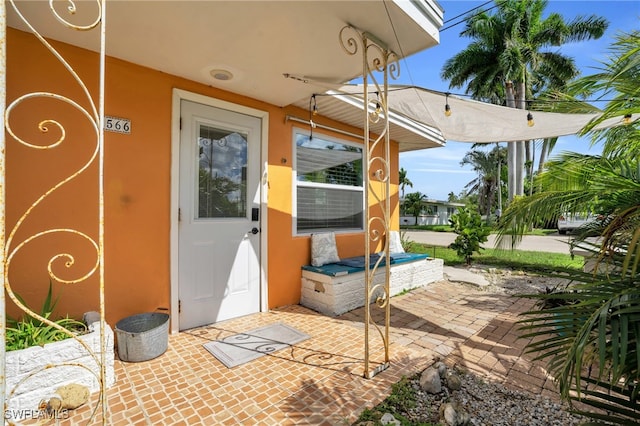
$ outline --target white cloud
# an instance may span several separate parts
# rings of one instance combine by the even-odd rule
[[[471,151],[471,144],[455,144],[451,143],[441,148],[436,148],[414,151],[400,153],[400,158],[402,161],[411,159],[418,160],[441,160],[460,161],[468,151]]]

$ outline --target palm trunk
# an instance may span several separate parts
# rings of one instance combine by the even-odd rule
[[[528,170],[530,185],[529,192],[529,196],[531,196],[533,192],[533,188],[534,172],[533,174],[534,163],[533,159],[535,159],[535,141],[527,141],[530,143],[532,151],[531,153],[531,157],[532,159],[529,164]]]
[[[515,172],[517,167],[516,162],[516,157],[515,142],[507,142],[507,156],[508,178],[508,200],[511,202],[516,194],[516,176]],[[506,107],[515,108],[515,100],[512,81],[508,81],[505,88],[506,98]]]
[[[538,172],[541,173],[544,169],[547,159],[556,143],[558,138],[555,137],[553,138],[544,139],[543,144],[543,148],[540,154],[540,158],[538,168]]]
[[[533,145],[533,141],[525,141],[525,164],[529,164],[530,166],[526,168],[526,175],[529,179],[531,176],[533,171],[534,155],[535,148]]]
[[[516,171],[515,176],[516,182],[515,195],[524,195],[524,186],[525,146],[525,141],[518,141],[516,144]],[[524,110],[526,109],[525,100],[525,85],[524,80],[520,82],[517,82],[516,95],[516,108]],[[526,120],[526,116],[523,116],[522,120]]]
[[[490,185],[489,188],[490,189],[488,194],[487,195],[487,211],[486,224],[489,225],[491,224],[491,206],[493,205],[494,195],[494,188],[493,190],[494,185]]]
[[[547,152],[549,144],[549,139],[544,139],[542,143],[538,167],[538,171],[539,175],[543,171],[547,156]]]
[[[498,180],[498,192],[497,196],[498,208],[501,214],[502,210],[502,203],[501,182],[501,162],[500,147],[499,143],[496,143],[497,156],[498,160],[497,170]]]

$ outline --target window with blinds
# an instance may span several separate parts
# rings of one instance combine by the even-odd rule
[[[364,193],[362,168],[363,164],[363,148],[360,146],[318,135],[311,136],[300,129],[294,129],[295,168],[296,180],[295,184],[294,211],[296,233],[309,233],[322,231],[363,230]]]

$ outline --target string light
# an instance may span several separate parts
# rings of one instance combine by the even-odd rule
[[[379,100],[379,92],[375,92],[376,94],[377,100],[376,100],[374,113],[377,117],[378,116],[382,113],[382,106]]]
[[[446,98],[445,102],[445,113],[444,111],[445,116],[449,117],[452,114],[450,106],[448,102],[449,91],[448,93],[445,93]]]
[[[610,102],[614,99],[578,100],[540,99],[534,101],[526,100],[527,110],[527,126],[534,127],[535,123],[533,115],[529,108],[532,102],[543,104],[581,103],[586,102]],[[311,96],[309,105],[310,121],[312,116],[316,116],[319,112],[316,101],[316,96],[336,96],[335,94],[325,93],[319,93]],[[439,92],[434,90],[424,89],[433,93],[445,95],[445,100],[444,115],[449,118],[453,112],[448,101],[449,96],[452,92]],[[375,103],[375,108],[372,114],[376,116],[380,115],[383,110],[383,105],[378,99]],[[632,113],[626,113],[620,121],[624,124],[630,124],[634,121]],[[389,93],[396,91],[407,90],[403,87],[401,88],[390,88]],[[467,97],[472,97],[467,94],[455,94],[456,96]],[[357,95],[362,93],[350,93],[350,95]],[[633,98],[626,100],[632,102]],[[379,96],[379,93],[375,92]]]
[[[537,105],[568,104],[599,103],[618,101],[617,99],[611,99],[600,98],[596,99],[544,99],[526,100],[526,104],[530,106],[534,103]],[[419,88],[431,93],[443,95],[446,95],[446,102],[448,102],[448,96],[453,95],[457,97],[473,99],[472,95],[465,93],[461,93],[443,92],[426,88]],[[388,91],[390,93],[398,91],[406,91],[408,87],[402,86],[400,87],[390,87]],[[343,95],[338,93],[317,93],[313,96],[325,96],[329,97]],[[349,92],[348,95],[363,95],[363,92]],[[499,103],[493,103],[483,102],[492,105],[502,105]],[[632,98],[627,101],[633,101],[633,98]],[[375,94],[379,92],[371,92]]]
[[[314,116],[318,114],[318,111],[316,99],[316,94],[313,94],[310,99],[309,104],[309,115],[310,133],[309,140],[313,140],[313,130],[316,126],[312,119],[313,117]]]
[[[630,124],[632,121],[632,116],[631,112],[626,112],[624,116],[623,115],[622,123],[626,125]],[[626,100],[625,110],[626,109],[630,109],[633,107],[634,99],[635,98],[631,98]]]

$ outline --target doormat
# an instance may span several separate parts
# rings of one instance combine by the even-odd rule
[[[258,358],[266,354],[272,353],[308,339],[310,336],[297,330],[294,328],[283,323],[275,323],[270,325],[259,328],[243,333],[236,334],[222,339],[207,343],[203,345],[207,350],[226,366],[230,368],[240,365]]]

